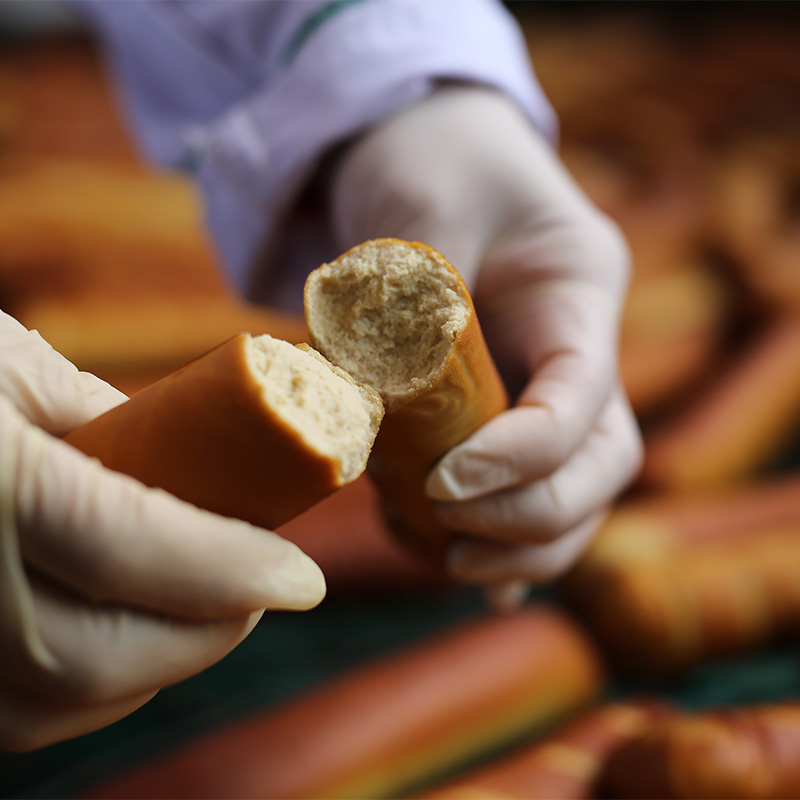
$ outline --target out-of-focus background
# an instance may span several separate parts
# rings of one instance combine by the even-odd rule
[[[620,504],[583,563],[560,584],[537,593],[532,602],[555,603],[569,614],[609,661],[608,698],[648,692],[688,709],[800,699],[800,92],[800,16],[794,3],[509,3],[524,27],[537,73],[561,120],[561,157],[590,197],[619,223],[630,242],[634,271],[621,331],[621,371],[646,437],[647,453],[643,476]],[[242,329],[301,338],[299,321],[246,305],[227,286],[203,227],[200,198],[186,179],[149,168],[137,152],[94,43],[62,7],[48,3],[0,2],[0,307],[43,335],[72,361],[131,394]],[[383,538],[370,487],[361,483],[286,528],[329,572],[332,594],[319,609],[304,615],[272,614],[234,654],[196,678],[164,691],[143,709],[109,729],[29,754],[0,754],[0,794],[5,797],[78,796],[95,783],[217,726],[299,695],[356,665],[484,612],[484,599],[472,590],[446,586]]]

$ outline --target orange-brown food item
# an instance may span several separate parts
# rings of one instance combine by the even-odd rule
[[[282,524],[362,473],[383,412],[378,393],[355,382],[305,345],[294,346],[266,335],[255,337],[242,333],[66,436],[66,441],[110,467],[208,510],[271,528]]]
[[[621,321],[620,344],[620,376],[634,410],[640,417],[663,409],[696,388],[720,352],[723,339],[723,325],[730,311],[728,293],[722,281],[705,266],[689,262],[650,273],[635,273],[626,300]]]
[[[619,667],[634,673],[665,674],[712,656],[746,650],[795,628],[800,620],[800,476],[794,475],[741,489],[718,490],[687,496],[667,495],[623,505],[613,513],[565,583],[566,595]]]
[[[448,535],[436,518],[423,486],[431,469],[446,452],[507,406],[506,392],[483,337],[468,290],[452,265],[439,253],[425,245],[394,239],[378,239],[356,246],[331,263],[323,265],[308,276],[305,292],[306,319],[313,345],[327,358],[379,392],[387,409],[370,461],[370,473],[380,491],[388,519],[399,537],[416,551],[435,556],[442,552]]]
[[[129,394],[167,375],[243,330],[296,342],[308,339],[303,316],[250,305],[231,295],[204,227],[202,205],[198,190],[188,178],[153,171],[118,158],[84,158],[49,155],[45,157],[11,157],[3,161],[0,185],[0,294],[4,310],[43,335],[57,350],[83,370],[91,371]],[[57,57],[51,68],[68,90],[78,53],[69,58]],[[28,61],[23,81],[37,83],[35,62]],[[91,140],[92,121],[81,115],[81,134]],[[58,146],[64,145],[64,118],[52,126],[59,131]],[[31,99],[42,93],[34,88],[20,93]],[[91,94],[80,91],[82,101],[91,100]],[[92,156],[103,144],[94,140]],[[23,144],[32,143],[27,129]]]
[[[516,613],[475,619],[395,653],[362,665],[293,700],[217,731],[161,759],[98,787],[91,796],[107,798],[371,798],[397,796],[412,785],[553,721],[591,702],[603,685],[602,668],[591,643],[569,618],[549,608],[530,606]]]
[[[800,239],[798,235],[796,199],[800,180],[800,161],[796,146],[798,117],[794,108],[787,114],[788,99],[796,94],[796,88],[784,97],[777,96],[778,109],[755,122],[755,128],[734,130],[733,139],[717,159],[711,174],[711,196],[709,202],[712,232],[733,262],[737,275],[749,293],[751,302],[795,313],[800,312],[800,276],[796,267],[800,254]]]
[[[694,488],[726,484],[752,476],[786,447],[793,431],[800,425],[800,314],[787,314],[772,320],[717,380],[686,409],[647,437],[642,482],[650,486],[665,488]]]
[[[649,728],[613,753],[606,767],[603,780],[616,798],[688,798],[797,798],[800,793],[800,704],[788,703],[697,713],[675,713],[653,722]]]
[[[554,800],[590,800],[596,796],[597,780],[610,754],[617,748],[643,731],[654,719],[667,712],[661,703],[630,702],[606,704],[590,710],[567,722],[542,739],[514,751],[511,755],[474,770],[447,783],[419,793],[417,800]]]

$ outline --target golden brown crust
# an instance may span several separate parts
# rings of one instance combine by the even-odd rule
[[[381,494],[387,518],[396,534],[414,550],[431,555],[440,554],[449,534],[436,517],[425,489],[426,477],[441,457],[507,406],[507,396],[490,356],[474,312],[465,329],[455,341],[437,381],[404,405],[387,412],[377,437],[369,465],[370,473]]]
[[[800,791],[800,703],[787,703],[690,714],[673,714],[654,722],[650,728],[619,748],[610,758],[605,771],[604,782],[618,798],[797,798]]]
[[[571,621],[556,610],[531,607],[514,614],[476,619],[407,649],[361,666],[304,695],[264,713],[222,729],[170,756],[98,788],[92,796],[109,797],[344,798],[399,796],[404,789],[549,722],[592,701],[602,686],[602,670],[591,643]]]
[[[620,342],[620,376],[634,411],[640,416],[662,410],[697,387],[723,349],[722,324],[731,310],[727,286],[702,263],[687,262],[671,268],[642,274],[637,268],[630,286],[621,321]]]
[[[264,333],[293,342],[308,339],[303,317],[249,305],[232,296],[207,238],[197,189],[187,178],[150,171],[132,163],[103,159],[68,158],[57,154],[44,159],[13,156],[4,160],[0,188],[0,275],[4,309],[28,328],[36,328],[53,347],[83,370],[90,371],[129,394],[164,377],[239,332]],[[64,127],[58,124],[58,145],[63,144]],[[63,78],[69,84],[72,67],[65,67]]]
[[[654,341],[639,343],[632,339],[621,344],[619,370],[621,380],[634,412],[640,417],[662,410],[694,388],[712,364],[718,352],[720,336],[718,329],[679,331]]]
[[[731,257],[737,278],[743,283],[750,303],[796,313],[800,308],[800,276],[796,267],[800,254],[796,232],[796,210],[791,201],[800,180],[800,164],[796,144],[797,119],[783,119],[777,129],[770,130],[777,120],[767,117],[761,130],[739,130],[733,141],[715,162],[711,171],[711,195],[709,203],[711,232]]]
[[[334,491],[340,484],[334,462],[309,448],[298,433],[287,427],[263,399],[263,392],[246,362],[245,349],[249,336],[242,333],[68,435],[65,440],[110,468],[129,475],[152,487],[159,487],[195,505],[223,515],[240,518],[269,529],[282,524]]]
[[[773,459],[787,445],[792,426],[798,426],[797,410],[800,399],[800,315],[784,315],[773,320],[719,379],[684,412],[647,436],[644,467],[640,477],[643,484],[665,488],[693,488],[723,484],[750,476]]]
[[[796,529],[800,519],[800,476],[792,476],[755,486],[683,497],[663,497],[624,506],[613,513],[565,583],[566,595],[622,670],[643,674],[665,674],[712,656],[750,649],[795,627],[800,619],[800,574],[797,567],[800,552]]]
[[[533,744],[519,749],[508,756],[420,794],[417,800],[439,800],[476,798],[492,798],[496,800],[552,800],[588,800],[595,797],[596,782],[611,752],[644,730],[655,718],[667,712],[662,703],[632,702],[606,704],[590,710],[569,721]]]
[[[508,400],[505,388],[486,345],[469,292],[455,269],[435,250],[419,242],[406,243],[391,239],[381,239],[353,248],[339,258],[353,257],[362,246],[376,243],[391,248],[395,242],[420,249],[439,264],[445,266],[457,280],[461,296],[469,308],[469,319],[453,341],[432,379],[399,401],[386,400],[387,409],[370,458],[369,471],[380,491],[389,525],[402,541],[414,550],[433,558],[441,556],[449,534],[436,517],[432,505],[425,492],[426,478],[439,459],[483,424],[507,407]],[[318,320],[307,293],[306,318],[312,342],[328,358],[334,359],[320,341]]]

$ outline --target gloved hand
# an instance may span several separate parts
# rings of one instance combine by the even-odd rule
[[[617,375],[617,330],[629,272],[627,247],[614,224],[591,204],[560,163],[551,146],[510,100],[486,88],[451,86],[440,90],[361,137],[344,152],[332,178],[330,204],[341,250],[372,237],[391,236],[423,242],[439,250],[459,270],[471,290],[487,340],[498,365],[517,397],[513,408],[495,418],[445,456],[429,476],[427,488],[447,526],[460,533],[449,551],[449,568],[455,578],[487,584],[506,583],[511,579],[539,582],[553,579],[574,563],[589,542],[608,505],[633,476],[641,460],[641,437]]]
[[[252,630],[265,608],[306,609],[320,602],[326,588],[318,566],[292,545],[272,533],[207,513],[106,469],[57,438],[125,399],[124,395],[93,376],[79,371],[40,338],[0,311],[0,673],[0,748],[27,750],[103,727],[142,706],[162,687],[192,675],[222,658]]]

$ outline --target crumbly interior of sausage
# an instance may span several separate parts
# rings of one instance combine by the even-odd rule
[[[441,369],[453,341],[466,324],[469,314],[469,306],[458,277],[426,250],[407,243],[377,240],[317,269],[309,279],[305,303],[313,318],[313,333],[317,346],[330,360],[344,368],[358,380],[377,388],[389,408],[428,384]]]
[[[382,402],[376,391],[358,385],[350,376],[307,346],[297,346],[266,335],[252,337],[248,343],[247,356],[251,372],[261,387],[264,402],[285,425],[298,433],[309,448],[336,464],[340,485],[357,478],[363,471],[383,414]]]

